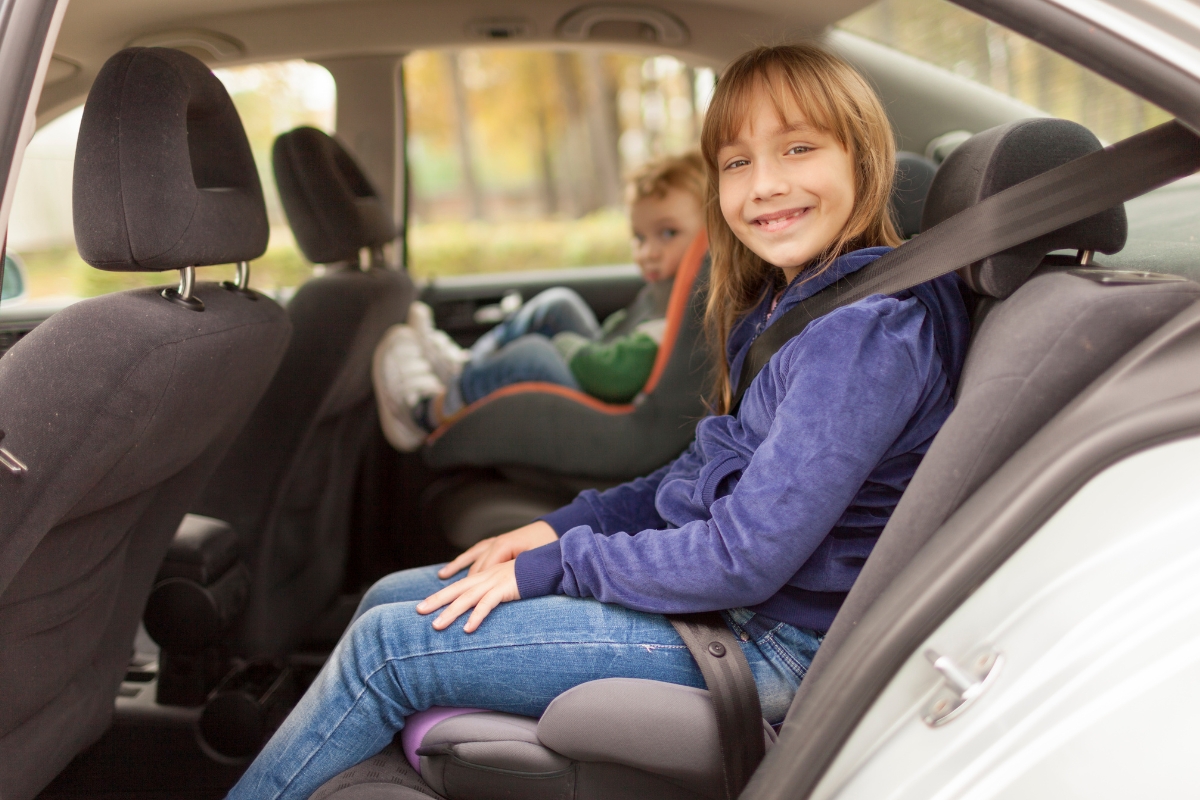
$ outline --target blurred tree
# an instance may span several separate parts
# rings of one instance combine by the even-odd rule
[[[455,112],[456,132],[463,179],[470,202],[471,219],[482,219],[484,214],[482,196],[477,179],[472,150],[470,118],[460,59],[457,52],[448,52],[446,56],[450,77]]]
[[[1102,140],[1115,141],[1167,120],[1171,117],[1158,108],[1042,46],[943,0],[881,0],[840,22],[839,27],[977,81],[1056,116],[1073,120],[1090,128]]]

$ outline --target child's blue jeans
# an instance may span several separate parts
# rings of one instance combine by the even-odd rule
[[[471,361],[464,366],[459,382],[459,396],[449,401],[444,408],[450,413],[510,384],[531,381],[552,383],[578,390],[579,385],[564,360],[549,339],[559,332],[571,331],[592,339],[600,337],[600,327],[590,307],[576,292],[563,286],[543,291],[528,301],[511,317],[482,336],[471,348]]]
[[[586,302],[574,290],[564,287],[555,287],[546,290],[525,302],[517,312],[482,336],[471,348],[473,361],[480,361],[511,342],[528,334],[539,334],[547,338],[564,331],[572,331],[593,340],[600,336],[600,327],[593,312]]]
[[[417,615],[415,603],[451,582],[436,578],[436,566],[395,573],[376,583],[362,601],[355,620],[304,697],[231,792],[229,798],[302,800],[331,778],[383,749],[403,726],[406,717],[431,706],[476,707],[538,717],[556,696],[584,682],[608,677],[635,677],[704,688],[703,678],[686,647],[666,618],[588,599],[553,596],[501,604],[473,634],[462,633],[463,618],[441,633],[431,628],[432,616]],[[823,637],[818,632],[764,620],[741,608],[725,613],[753,670],[765,718],[772,722],[781,721]]]

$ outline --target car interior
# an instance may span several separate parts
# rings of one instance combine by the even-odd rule
[[[410,52],[525,48],[663,56],[718,72],[753,43],[817,39],[849,60],[878,88],[899,145],[891,209],[906,240],[1005,190],[1105,147],[1094,131],[835,25],[869,3],[766,0],[583,5],[556,0],[511,4],[265,0],[73,0],[63,15],[36,109],[40,127],[83,105],[72,176],[74,237],[79,256],[102,272],[161,273],[164,284],[66,300],[27,300],[27,267],[7,256],[0,312],[0,780],[3,798],[222,798],[319,670],[370,583],[391,571],[444,561],[480,540],[530,522],[588,488],[605,488],[657,469],[686,447],[704,407],[708,362],[702,327],[708,258],[704,234],[691,244],[671,293],[664,338],[649,382],[631,404],[611,404],[553,384],[514,384],[467,407],[435,429],[419,453],[396,453],[381,432],[370,374],[376,345],[417,299],[429,304],[439,327],[469,345],[513,292],[526,299],[553,285],[575,288],[601,318],[629,303],[643,283],[632,264],[417,277],[405,265],[415,181],[402,64]],[[760,721],[769,774],[820,774],[849,730],[818,740],[829,713],[860,680],[850,666],[903,610],[897,599],[934,561],[964,555],[998,517],[996,493],[1049,475],[1026,466],[1067,432],[1131,402],[1171,396],[1154,365],[1200,347],[1190,335],[1200,302],[1193,213],[1162,220],[1195,186],[1187,179],[987,257],[960,271],[974,295],[973,331],[954,411],[934,441],[820,648],[782,728]],[[729,798],[722,736],[710,692],[650,681],[611,679],[580,685],[557,698],[540,719],[469,709],[431,709],[413,716],[391,746],[318,789],[315,799]],[[238,111],[214,69],[298,59],[324,66],[337,85],[334,131],[304,125],[277,133],[267,166],[257,165]],[[268,168],[297,248],[316,270],[287,296],[256,290],[254,264],[270,234],[261,170]],[[782,796],[783,778],[755,778],[744,796]],[[207,280],[207,266],[238,264],[234,281]],[[790,746],[812,760],[771,761]]]

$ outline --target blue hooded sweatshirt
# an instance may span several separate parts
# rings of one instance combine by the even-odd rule
[[[751,383],[735,416],[709,416],[699,422],[694,441],[676,460],[647,476],[602,492],[586,490],[568,505],[542,518],[560,535],[556,542],[525,552],[515,560],[516,579],[522,599],[556,593],[611,602],[632,609],[656,613],[684,613],[744,607],[771,619],[820,631],[827,630],[933,438],[950,413],[970,334],[966,287],[954,273],[891,296],[874,295],[820,317],[782,347]],[[731,376],[738,376],[749,348],[762,331],[799,302],[889,251],[879,246],[843,255],[815,279],[793,281],[771,313],[771,293],[735,325],[726,346]]]

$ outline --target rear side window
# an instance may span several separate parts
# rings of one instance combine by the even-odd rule
[[[8,230],[8,248],[20,255],[27,269],[29,298],[88,297],[122,289],[174,282],[175,273],[118,273],[95,270],[81,260],[74,246],[72,214],[72,178],[75,146],[82,113],[82,105],[40,127],[27,148],[18,181]],[[312,268],[297,250],[279,201],[271,166],[271,149],[275,136],[299,125],[312,125],[327,131],[333,130],[336,98],[333,77],[322,67],[302,61],[286,61],[215,70],[234,100],[245,127],[263,186],[271,227],[271,240],[266,254],[254,262],[252,284],[255,288],[284,296],[310,276]],[[233,275],[232,267],[211,267],[200,271],[199,280],[223,280]]]
[[[626,263],[630,262],[630,236],[623,200],[623,177],[650,157],[695,148],[713,82],[712,70],[692,67],[672,57],[621,53],[470,49],[455,51],[417,51],[404,60],[411,195],[407,241],[409,267],[416,277]]]
[[[880,0],[838,23],[840,28],[973,80],[1057,117],[1073,120],[1086,126],[1108,144],[1172,119],[1171,115],[1121,87],[1037,43],[944,0]],[[1126,203],[1130,224],[1130,240],[1200,244],[1200,178],[1193,176]],[[942,152],[927,153],[936,159],[961,139],[950,134],[942,144]]]

